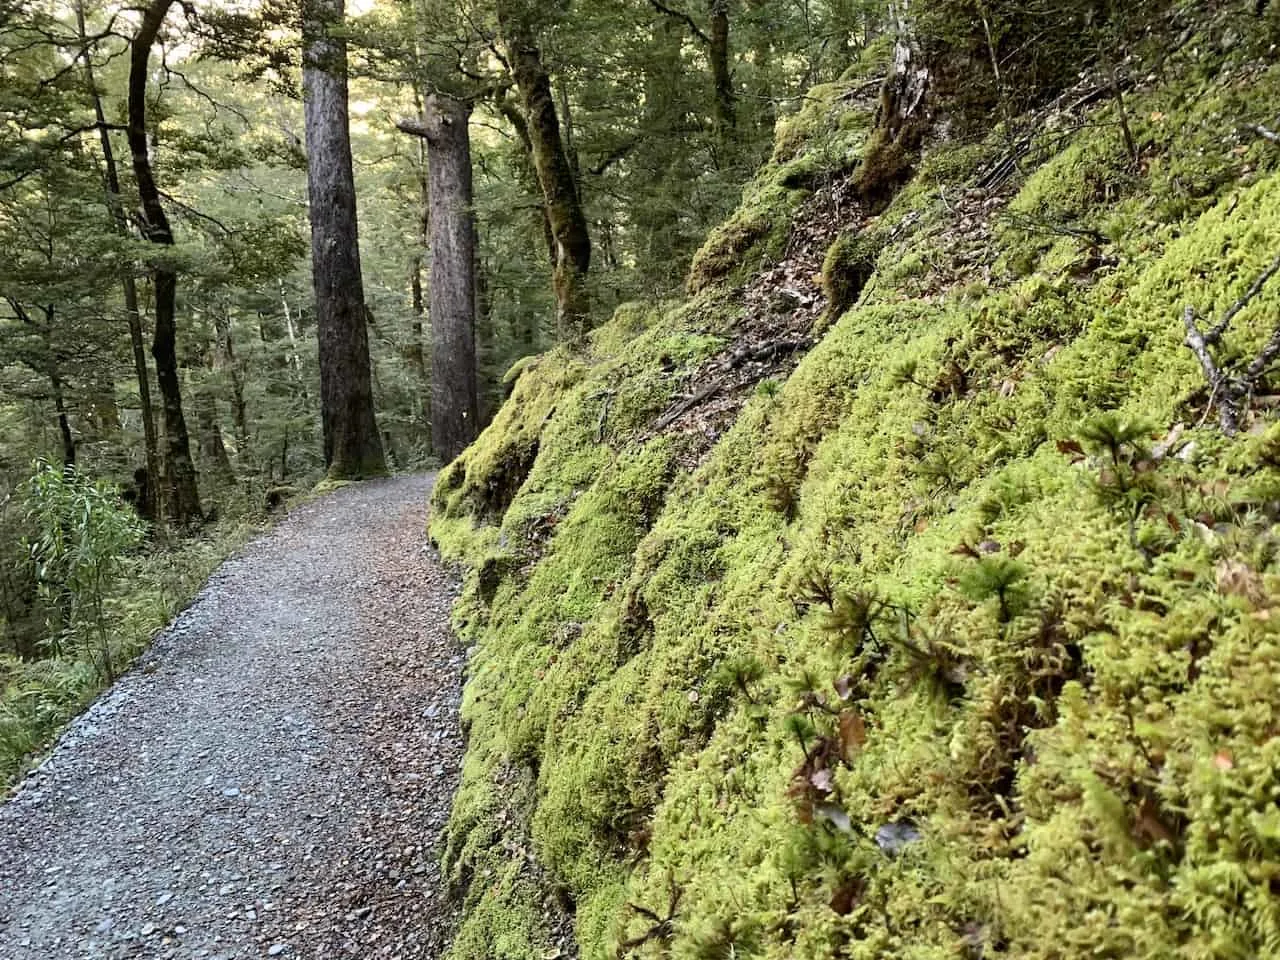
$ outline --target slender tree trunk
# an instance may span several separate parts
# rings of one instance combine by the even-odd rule
[[[425,333],[426,307],[422,278],[425,258],[420,254],[412,258],[410,267],[411,305],[413,318],[411,329],[411,339],[405,350],[405,358],[413,369],[423,387],[428,387],[429,381],[426,370],[425,353],[423,342]]]
[[[219,361],[217,365],[227,373],[232,393],[231,404],[238,458],[243,465],[249,463],[249,434],[243,377],[238,360],[235,354],[231,317],[225,313],[220,313],[215,318],[215,328]]]
[[[358,479],[387,473],[374,412],[368,331],[359,253],[356,203],[349,132],[346,40],[331,28],[343,26],[344,0],[303,0],[303,83],[312,246],[312,267],[318,332],[324,459],[332,479]]]
[[[757,130],[761,132],[763,142],[771,144],[777,117],[773,71],[773,34],[771,18],[772,3],[767,0],[750,0],[750,6],[755,20],[753,32],[755,38],[752,51],[754,71],[753,95],[759,104],[753,106],[754,120]],[[842,40],[840,49],[843,55],[845,45]]]
[[[183,525],[202,519],[196,476],[190,453],[188,431],[183,413],[176,350],[176,298],[177,276],[165,249],[173,245],[174,239],[151,168],[146,125],[146,95],[150,52],[173,0],[154,0],[143,12],[141,22],[131,44],[127,133],[141,205],[144,236],[161,249],[151,266],[155,303],[155,327],[152,346],[165,421],[165,503],[169,518],[178,524]]]
[[[527,121],[520,108],[509,98],[500,97],[497,104],[500,113],[510,121],[524,148],[524,155],[526,162],[521,169],[522,176],[526,174],[535,192],[541,193],[541,187],[533,160],[533,146]],[[557,244],[551,225],[550,215],[545,202],[538,204],[538,217],[548,255],[548,261],[554,268],[557,258]]]
[[[50,304],[41,308],[44,318],[43,326],[36,322],[24,305],[12,297],[5,297],[16,318],[34,332],[43,343],[47,356],[47,362],[44,371],[49,379],[63,452],[64,469],[68,470],[74,467],[76,459],[76,448],[65,403],[64,383],[60,373],[58,357],[53,344],[55,308]]]
[[[143,427],[146,469],[151,481],[145,485],[145,502],[138,504],[139,513],[145,517],[157,517],[161,511],[156,492],[159,488],[159,447],[150,389],[150,377],[146,359],[145,339],[136,282],[132,272],[125,270],[121,280],[135,374],[139,395],[140,416]],[[77,2],[76,11],[78,37],[82,45],[81,53],[86,85],[92,99],[103,159],[107,206],[117,233],[123,238],[129,235],[128,221],[125,215],[119,174],[101,97],[98,92],[89,48],[83,2]]]
[[[411,338],[406,351],[406,357],[418,379],[420,403],[417,413],[420,422],[426,430],[430,430],[430,379],[426,364],[425,338],[426,308],[423,283],[423,273],[429,248],[430,210],[430,195],[427,165],[427,145],[424,137],[417,140],[418,153],[416,171],[419,190],[420,212],[418,227],[418,249],[411,262],[410,275],[413,321],[411,325]],[[425,101],[422,93],[415,85],[414,98],[420,116],[425,113]]]
[[[562,80],[555,86],[559,102],[559,117],[561,124],[566,155],[577,194],[581,198],[581,186],[582,182],[581,163],[577,145],[577,140],[570,99],[567,84]]]
[[[192,405],[195,416],[199,445],[201,470],[207,479],[222,483],[234,481],[235,473],[223,440],[215,396],[206,390],[196,390],[192,395]],[[208,355],[205,360],[208,366],[213,366],[212,356]]]
[[[50,382],[53,394],[63,452],[63,469],[69,471],[75,467],[77,450],[74,438],[70,427],[68,415],[65,404],[63,384],[55,365],[51,365],[50,376]]]
[[[306,388],[305,380],[303,376],[301,359],[297,347],[297,330],[282,280],[278,282],[285,322],[285,331],[290,344],[290,348],[287,359],[287,364],[292,370],[299,389],[304,400],[309,399]],[[270,342],[266,335],[261,335],[262,342],[265,344]]]
[[[484,262],[477,251],[474,265],[476,316],[476,335],[477,431],[492,418],[491,401],[495,379],[492,370],[493,358],[497,336],[494,327],[492,309],[492,292]]]
[[[736,108],[730,62],[730,43],[729,0],[709,0],[709,37],[708,52],[714,88],[714,117],[716,129],[725,138],[736,124]]]
[[[421,124],[402,123],[400,128],[425,138],[427,145],[431,265],[430,289],[431,351],[431,413],[433,450],[446,462],[457,457],[477,435],[478,421],[475,328],[476,311],[475,238],[469,129],[470,105],[442,94],[427,96]]]
[[[557,303],[557,327],[560,338],[570,342],[580,342],[590,327],[590,310],[586,282],[591,256],[591,242],[578,188],[564,144],[549,77],[534,39],[527,27],[505,2],[499,4],[498,15],[526,119],[534,166],[543,193],[555,247],[553,285]]]

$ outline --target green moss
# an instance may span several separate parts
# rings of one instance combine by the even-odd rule
[[[742,203],[729,220],[713,231],[693,258],[687,288],[693,296],[720,282],[737,283],[758,271],[762,264],[779,259],[790,231],[792,216],[822,177],[844,174],[860,166],[871,128],[871,113],[854,107],[854,96],[867,85],[864,75],[813,88],[800,111],[779,121],[773,157],[745,189]]]
[[[519,375],[511,401],[471,451],[440,475],[431,531],[471,572],[456,620],[475,651],[463,707],[471,744],[445,860],[469,907],[453,956],[543,956],[550,890],[571,901],[583,957],[643,956],[880,957],[1253,957],[1280,950],[1274,863],[1279,862],[1280,618],[1274,607],[1280,560],[1272,535],[1280,474],[1276,426],[1263,411],[1231,442],[1201,422],[1207,397],[1198,364],[1183,344],[1182,307],[1217,318],[1270,262],[1280,242],[1280,177],[1255,144],[1208,143],[1209,116],[1239,100],[1240,76],[1191,68],[1195,96],[1172,82],[1131,95],[1146,165],[1130,172],[1105,126],[1046,142],[1010,209],[1101,230],[1115,264],[1088,277],[1072,271],[1081,238],[1035,236],[1006,222],[963,276],[940,289],[934,264],[948,258],[946,195],[970,179],[981,150],[934,151],[872,229],[886,240],[865,296],[839,313],[789,378],[756,391],[707,456],[688,468],[681,439],[653,434],[652,422],[737,317],[712,283],[688,305],[626,309],[595,337],[589,360],[553,353]],[[1252,358],[1274,329],[1280,286],[1271,286],[1235,320],[1223,356]],[[1180,171],[1205,171],[1205,193],[1175,210],[1161,205]],[[764,175],[783,228],[789,203],[774,177],[818,141],[811,132]],[[844,236],[828,256],[829,283],[872,257]],[[1023,280],[985,269],[1024,250]],[[1153,115],[1176,108],[1187,137],[1171,135]],[[1249,82],[1269,91],[1280,69],[1256,67]],[[891,856],[875,840],[888,825],[904,840]]]
[[[823,291],[827,298],[829,311],[832,316],[839,316],[854,303],[875,271],[876,260],[884,244],[874,233],[843,233],[829,248],[825,257],[822,270]]]

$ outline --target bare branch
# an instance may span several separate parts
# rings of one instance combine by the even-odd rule
[[[1244,124],[1241,129],[1249,131],[1274,143],[1280,143],[1280,134],[1277,133],[1260,124]]]
[[[1221,338],[1232,321],[1261,291],[1263,287],[1280,268],[1280,255],[1271,264],[1254,282],[1245,294],[1230,307],[1222,318],[1205,336],[1206,342],[1211,345],[1216,344]]]
[[[1280,324],[1276,327],[1260,352],[1241,373],[1220,368],[1210,349],[1219,342],[1233,320],[1261,291],[1270,278],[1280,271],[1280,255],[1257,277],[1243,296],[1232,305],[1214,327],[1204,334],[1199,329],[1195,307],[1185,306],[1183,317],[1186,334],[1184,343],[1198,359],[1210,390],[1206,415],[1217,405],[1219,426],[1230,437],[1238,431],[1241,411],[1247,409],[1253,394],[1270,366],[1280,355]]]
[[[662,0],[650,0],[650,4],[659,12],[684,22],[696,38],[705,45],[710,46],[711,42],[710,38],[698,25],[689,14],[666,5]]]

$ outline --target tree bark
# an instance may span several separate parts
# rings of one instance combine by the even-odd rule
[[[736,109],[730,62],[730,43],[729,0],[709,0],[709,38],[708,51],[714,90],[714,119],[717,132],[723,137],[727,136],[736,124]]]
[[[318,335],[324,458],[331,479],[358,479],[387,473],[374,412],[368,332],[359,253],[356,203],[349,131],[346,40],[330,30],[341,26],[344,18],[344,0],[305,0],[303,7],[303,85],[312,248],[312,267]]]
[[[931,78],[931,73],[918,43],[910,10],[911,0],[894,0],[890,5],[890,20],[895,37],[892,63],[884,84],[878,126],[892,142],[913,150],[922,132]]]
[[[147,365],[145,341],[136,281],[132,273],[126,270],[121,278],[123,296],[139,398],[140,416],[143,425],[146,471],[153,481],[147,485],[145,501],[138,504],[139,513],[144,517],[156,517],[160,512],[156,492],[158,486],[155,481],[159,476],[159,446],[150,391],[150,377]],[[103,158],[107,206],[117,234],[122,237],[129,237],[128,221],[124,211],[120,178],[101,97],[98,92],[87,36],[86,21],[83,2],[77,2],[75,11],[86,87],[91,95]]]
[[[129,79],[127,136],[141,205],[142,229],[147,240],[161,248],[151,265],[155,302],[155,327],[152,346],[165,421],[165,441],[164,499],[168,517],[177,524],[184,525],[202,519],[196,474],[191,458],[188,431],[183,412],[176,351],[176,299],[177,275],[163,248],[174,245],[173,234],[161,201],[150,162],[146,123],[146,95],[150,52],[173,0],[154,0],[143,12],[140,25],[132,41]]]
[[[557,331],[561,339],[570,342],[580,342],[590,328],[590,310],[586,282],[591,256],[591,242],[578,188],[564,144],[549,76],[532,33],[505,2],[499,4],[498,17],[522,104],[530,140],[535,171],[542,189],[555,246],[553,285],[557,303]]]
[[[66,472],[74,469],[76,461],[76,444],[70,426],[69,419],[65,404],[63,384],[55,365],[51,363],[50,381],[53,394],[63,452],[63,467]]]
[[[431,417],[433,450],[445,461],[453,460],[474,440],[478,427],[477,376],[475,332],[476,309],[475,234],[469,130],[470,104],[436,92],[426,97],[421,124],[401,123],[401,129],[425,138],[427,151],[431,263],[429,312],[431,327]]]

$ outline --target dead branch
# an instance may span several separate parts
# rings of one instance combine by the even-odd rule
[[[731,353],[724,363],[724,369],[734,369],[748,362],[757,362],[771,359],[782,354],[806,349],[811,345],[805,340],[797,340],[781,339],[761,345],[754,345],[741,347]]]
[[[651,927],[638,936],[622,940],[618,945],[616,957],[620,960],[629,952],[653,940],[669,943],[674,935],[678,908],[684,890],[676,882],[673,874],[668,873],[669,901],[666,917],[659,917],[655,911],[641,904],[629,902],[625,905],[634,912],[652,923]]]
[[[688,26],[692,34],[704,45],[710,46],[711,41],[707,34],[701,29],[691,16],[683,11],[675,9],[658,0],[650,0],[650,4],[659,12],[683,22]]]
[[[1186,331],[1184,343],[1193,353],[1199,362],[1210,390],[1206,415],[1216,404],[1219,424],[1224,434],[1231,436],[1238,432],[1240,415],[1250,404],[1255,391],[1269,367],[1280,355],[1280,324],[1276,327],[1258,355],[1239,373],[1221,368],[1213,355],[1212,347],[1218,344],[1235,318],[1261,291],[1265,285],[1280,269],[1280,255],[1254,281],[1243,296],[1234,303],[1207,333],[1198,328],[1196,308],[1188,304],[1184,309],[1183,320]]]
[[[1263,287],[1280,268],[1280,255],[1271,264],[1254,282],[1245,294],[1231,306],[1220,321],[1207,333],[1207,342],[1212,345],[1217,343],[1232,321],[1261,291]]]
[[[1260,124],[1244,124],[1241,129],[1249,131],[1274,143],[1280,143],[1280,134],[1277,133]]]
[[[975,185],[979,190],[990,191],[996,189],[1013,176],[1017,169],[1018,162],[1029,153],[1031,145],[1030,139],[1026,139],[1014,145],[1011,151],[1003,156],[986,172],[979,178]]]
[[[700,389],[696,393],[673,406],[659,418],[655,425],[657,430],[664,430],[686,413],[717,394],[725,385],[723,381],[716,381]]]

